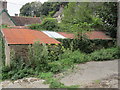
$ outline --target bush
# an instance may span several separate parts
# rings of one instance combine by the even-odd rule
[[[36,42],[31,46],[29,48],[29,55],[28,55],[30,66],[34,69],[41,71],[45,71],[47,69],[48,55],[48,49],[46,45],[44,44],[41,45],[40,42]]]
[[[72,52],[71,50],[66,50],[60,57],[60,59],[66,59],[68,61],[72,63],[82,63],[90,60],[88,56],[87,55],[87,54],[82,53],[78,50]],[[66,60],[64,60],[64,61],[65,61]]]
[[[91,40],[84,38],[84,40],[74,39],[63,39],[65,40],[61,39],[56,39],[61,42],[62,42],[64,47],[67,48],[71,49],[72,51],[79,50],[84,53],[88,53],[87,54],[94,52],[95,50],[99,50],[103,48],[110,48],[114,46],[115,45],[115,41],[113,40],[101,40],[97,39],[95,40]]]
[[[72,59],[68,58],[64,59],[58,61],[61,62],[63,69],[63,70],[72,66],[74,65],[72,64],[74,64]]]
[[[48,79],[53,77],[53,73],[51,72],[43,73],[43,72],[39,74],[39,77],[43,79]]]
[[[101,60],[99,61],[104,60],[109,60],[116,59],[120,58],[118,55],[120,54],[118,54],[120,49],[118,48],[107,48],[109,49],[104,49],[98,50],[90,54],[91,59],[97,61]]]
[[[62,71],[62,65],[60,61],[55,61],[48,64],[48,65],[50,69],[51,72],[56,73]]]
[[[25,64],[24,60],[20,57],[15,57],[15,54],[13,50],[11,52],[11,63],[10,67],[6,66],[3,66],[2,71],[2,76],[3,74],[2,80],[9,79],[13,80],[20,79],[27,76],[34,75],[34,71],[31,67],[30,69],[28,64]]]
[[[5,55],[5,51],[4,38],[3,40],[2,36],[0,32],[0,60],[1,58],[0,64],[3,65],[1,64],[5,65],[5,57],[6,59]]]
[[[51,62],[59,60],[59,55],[61,55],[63,53],[64,49],[64,47],[58,44],[54,44],[56,45],[47,45],[48,47],[48,58],[49,62]]]
[[[56,19],[52,18],[47,18],[43,19],[43,20],[41,24],[33,24],[29,26],[30,29],[43,30],[55,31],[59,31],[59,28],[61,27],[59,27]]]
[[[45,18],[42,23],[41,26],[46,30],[53,31],[57,31],[54,29],[58,29],[57,20],[53,18]]]
[[[77,50],[73,52],[71,56],[70,54],[71,57],[70,58],[72,59],[74,63],[82,63],[90,60],[86,60],[89,58],[86,58],[87,55],[83,53],[82,53],[78,50]]]
[[[56,80],[54,80],[51,82],[49,87],[52,88],[64,88],[66,86],[64,84]]]
[[[43,29],[41,25],[42,24],[30,24],[32,25],[28,26],[30,29],[41,30]]]

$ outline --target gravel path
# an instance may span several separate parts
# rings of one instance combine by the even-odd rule
[[[118,60],[115,60],[111,61],[103,61],[95,62],[95,61],[84,63],[86,64],[82,64],[76,65],[77,69],[76,67],[72,72],[68,71],[63,74],[63,73],[56,75],[56,78],[59,78],[61,82],[68,86],[73,85],[80,85],[80,88],[85,87],[83,88],[89,87],[96,88],[105,87],[109,87],[118,88]],[[5,81],[1,82],[3,89],[4,88],[49,88],[49,85],[46,85],[42,83],[45,81],[37,78],[30,77],[32,78],[24,78],[13,82],[9,81]],[[63,76],[62,77],[62,78],[59,77]]]
[[[96,80],[96,81],[85,86],[83,87],[86,88],[118,88],[118,79],[119,79],[117,74],[114,74],[110,76],[101,80]]]
[[[98,81],[109,77],[113,75],[113,76],[116,75],[118,76],[118,60],[114,60],[112,61],[101,61],[97,62],[93,61],[92,62],[88,62],[85,64],[81,64],[77,65],[77,69],[70,74],[68,75],[63,75],[63,78],[59,80],[61,81],[61,82],[68,86],[71,85],[80,85],[80,87],[83,87],[90,86],[88,85],[94,82],[98,82]],[[115,80],[115,83],[117,83],[117,85],[114,86],[117,86],[116,88],[118,88],[118,82],[118,78],[117,80],[111,79],[114,80],[113,82],[113,84]]]

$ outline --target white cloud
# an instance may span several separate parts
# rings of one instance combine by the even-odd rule
[[[7,6],[8,11],[11,16],[14,16],[15,13],[18,14],[20,13],[20,9],[22,6],[23,5],[29,2],[36,1],[40,1],[42,3],[46,2],[48,0],[7,0],[8,4],[7,2],[8,8]]]

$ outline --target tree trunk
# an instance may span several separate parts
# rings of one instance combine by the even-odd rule
[[[117,46],[120,46],[120,0],[118,3],[118,23],[117,36]]]

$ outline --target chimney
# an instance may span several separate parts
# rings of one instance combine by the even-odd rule
[[[3,9],[7,10],[7,1],[5,0],[3,2]]]
[[[18,16],[18,14],[15,14],[15,16]]]

